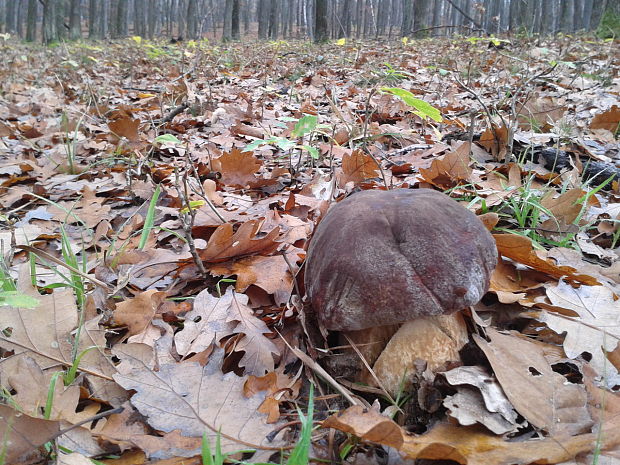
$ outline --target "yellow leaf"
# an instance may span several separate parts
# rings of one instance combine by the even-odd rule
[[[340,39],[335,43],[340,46],[344,46],[346,43],[346,38],[342,38]]]

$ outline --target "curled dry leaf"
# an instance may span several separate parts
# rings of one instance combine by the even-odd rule
[[[620,415],[607,420],[602,426],[601,435],[592,433],[575,436],[561,435],[543,439],[509,442],[478,427],[466,427],[449,424],[439,424],[423,435],[410,435],[393,421],[374,410],[354,405],[341,413],[330,417],[321,424],[326,428],[334,428],[357,436],[363,440],[393,447],[410,459],[449,460],[465,465],[523,465],[535,463],[558,464],[569,460],[582,453],[591,451],[596,443],[602,451],[611,450],[620,445]]]
[[[457,386],[457,395],[449,396],[444,400],[444,404],[450,411],[450,415],[454,417],[463,425],[472,425],[476,422],[482,424],[498,435],[513,431],[518,427],[517,414],[502,390],[496,379],[490,376],[483,368],[476,366],[462,366],[442,374],[451,385]]]
[[[339,187],[344,187],[346,184],[351,182],[356,185],[373,178],[380,176],[379,167],[376,161],[369,155],[360,150],[356,150],[349,154],[345,154],[342,158],[342,167],[339,171],[338,180]]]
[[[198,251],[201,259],[206,262],[222,262],[234,257],[253,254],[269,254],[275,251],[280,244],[276,240],[279,235],[279,228],[275,228],[268,233],[264,237],[256,238],[261,226],[261,221],[251,220],[240,225],[236,232],[233,232],[233,224],[227,223],[219,226],[209,239],[206,248]]]
[[[8,464],[17,463],[18,458],[27,453],[38,455],[36,449],[51,440],[57,437],[62,428],[61,422],[41,419],[32,417],[17,411],[6,405],[0,405],[0,435],[3,439],[3,455],[4,463]]]
[[[294,283],[291,272],[295,273],[298,268],[296,263],[306,254],[300,249],[294,248],[286,252],[288,263],[282,255],[277,255],[266,257],[256,255],[242,258],[233,262],[228,262],[211,266],[208,271],[215,275],[229,276],[236,275],[235,291],[244,293],[250,285],[256,285],[274,297],[275,305],[282,305],[289,300]],[[289,262],[293,270],[289,269]]]
[[[429,169],[420,168],[420,173],[426,181],[440,188],[448,188],[470,180],[472,170],[469,165],[470,164],[469,143],[464,142],[458,146],[455,150],[448,153],[443,157],[434,159]]]
[[[590,276],[578,273],[576,269],[568,266],[559,266],[555,264],[550,260],[541,258],[533,248],[531,240],[526,237],[514,234],[493,234],[496,242],[498,251],[502,256],[506,257],[556,278],[566,277],[567,281],[578,282],[590,285],[595,285],[599,284],[597,280]]]
[[[139,294],[134,298],[127,299],[117,304],[114,313],[114,319],[117,324],[127,326],[129,331],[129,335],[134,335],[140,333],[146,329],[153,319],[159,307],[164,301],[166,297],[166,293],[152,289]]]

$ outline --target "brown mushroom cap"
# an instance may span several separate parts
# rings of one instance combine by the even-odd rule
[[[497,253],[494,239],[477,216],[446,195],[430,189],[398,189],[389,191],[371,190],[357,193],[333,206],[318,226],[309,246],[305,275],[306,290],[320,323],[328,330],[357,330],[378,326],[401,323],[422,316],[452,313],[478,302],[488,289],[490,276],[497,262]]]

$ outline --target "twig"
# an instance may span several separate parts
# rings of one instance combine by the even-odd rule
[[[184,102],[176,107],[172,110],[159,121],[159,125],[162,125],[171,121],[175,118],[174,117],[186,110],[189,106],[188,102]]]
[[[187,178],[185,173],[183,176],[183,184],[184,188],[182,192],[179,180],[179,172],[177,167],[175,165],[175,187],[179,196],[182,201],[183,208],[188,208],[188,214],[180,212],[179,215],[182,225],[193,260],[202,276],[206,277],[208,274],[196,249],[194,240],[193,239],[192,229],[196,213],[192,207],[190,201],[187,186]],[[190,219],[188,222],[188,215]]]

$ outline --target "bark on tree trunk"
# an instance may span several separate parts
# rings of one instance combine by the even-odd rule
[[[315,42],[319,43],[328,41],[327,4],[327,0],[316,0],[315,21]]]
[[[27,21],[26,40],[30,42],[36,41],[36,28],[37,24],[38,4],[39,4],[38,0],[29,0],[28,5]]]

